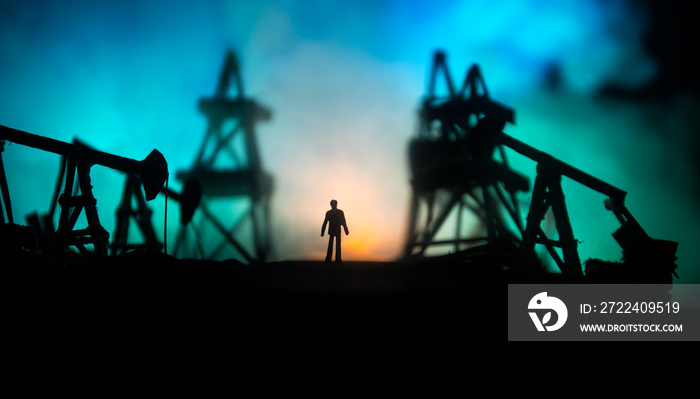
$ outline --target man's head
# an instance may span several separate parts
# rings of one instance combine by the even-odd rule
[[[337,207],[337,202],[336,200],[332,200],[331,199],[330,204],[333,209],[336,209]]]

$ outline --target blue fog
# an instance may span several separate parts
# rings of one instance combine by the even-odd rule
[[[598,95],[608,84],[631,90],[651,83],[660,66],[641,44],[650,22],[649,11],[638,2],[556,1],[291,1],[3,1],[0,11],[0,124],[68,142],[78,138],[100,150],[141,161],[155,147],[168,159],[172,190],[182,189],[174,174],[191,166],[204,135],[206,120],[197,110],[197,99],[213,94],[226,48],[235,49],[241,60],[246,94],[272,110],[272,119],[256,127],[263,166],[276,180],[271,209],[276,259],[313,258],[324,251],[325,242],[317,236],[329,199],[337,197],[365,250],[347,256],[384,260],[399,257],[405,235],[410,189],[405,148],[417,129],[416,109],[425,92],[434,50],[444,49],[453,79],[461,83],[470,64],[479,63],[492,98],[516,109],[516,124],[505,128],[509,134],[628,192],[627,206],[651,237],[678,241],[678,272],[684,282],[700,281],[700,256],[693,247],[700,238],[700,214],[696,205],[698,175],[694,162],[697,140],[690,130],[699,100],[680,91],[664,102],[616,100]],[[28,213],[48,211],[58,169],[59,156],[11,143],[3,153],[15,220],[21,223]],[[603,208],[604,197],[565,181],[568,205],[583,260],[593,257],[617,261],[621,251],[610,235],[618,227]],[[102,225],[111,232],[124,182],[123,173],[95,165],[91,174]],[[154,228],[162,238],[165,214],[163,197],[151,201]],[[173,241],[178,229],[177,205],[171,205],[167,213],[168,243]],[[511,165],[534,180],[534,164],[513,154]],[[559,72],[559,85],[553,89],[546,84],[553,65]],[[238,213],[246,204],[230,204],[224,212]]]

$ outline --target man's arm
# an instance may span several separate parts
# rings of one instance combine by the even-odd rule
[[[326,227],[326,226],[328,222],[328,215],[327,213],[323,223],[321,231],[321,238],[322,236],[323,238]]]
[[[348,235],[349,235],[349,231],[347,225],[344,214],[345,213],[341,211],[342,221],[342,225],[344,228],[345,234]]]

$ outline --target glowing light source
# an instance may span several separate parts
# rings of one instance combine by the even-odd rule
[[[275,254],[279,259],[315,257],[326,250],[318,231],[329,200],[336,197],[347,214],[351,233],[343,242],[349,257],[387,259],[398,257],[405,232],[409,189],[405,147],[416,130],[416,109],[425,87],[432,52],[439,47],[448,53],[453,74],[460,76],[473,62],[480,65],[492,97],[516,109],[519,124],[508,127],[508,134],[629,191],[629,207],[652,235],[679,241],[679,263],[698,265],[700,256],[684,244],[700,238],[698,211],[682,185],[699,179],[688,166],[692,157],[683,119],[672,121],[665,116],[676,110],[595,101],[588,97],[610,81],[632,86],[648,82],[656,67],[640,43],[650,17],[634,1],[568,1],[322,2],[311,14],[306,1],[206,2],[170,1],[166,3],[125,0],[92,2],[6,1],[0,14],[1,123],[68,142],[75,136],[105,151],[136,159],[156,147],[164,154],[171,171],[189,168],[207,121],[196,110],[196,100],[214,89],[220,58],[228,45],[240,52],[248,93],[273,109],[274,119],[257,130],[263,165],[275,177],[272,211]],[[57,167],[56,158],[8,146],[3,154],[16,218],[47,207]],[[92,178],[104,228],[111,230],[124,177],[119,174],[96,170]],[[554,64],[561,71],[560,93],[543,90],[547,71]],[[163,203],[155,200],[153,221],[156,231],[162,231]],[[583,211],[572,223],[586,231],[591,224]],[[169,212],[168,226],[175,235],[177,212]],[[513,159],[513,167],[532,171],[532,165]],[[585,244],[598,242],[600,235],[591,233]],[[675,172],[670,176],[657,171],[670,166]],[[673,140],[659,139],[671,131],[678,136]]]

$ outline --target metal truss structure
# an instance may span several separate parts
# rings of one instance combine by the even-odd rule
[[[436,51],[431,71],[428,91],[419,111],[419,129],[417,137],[409,143],[412,195],[410,207],[408,232],[403,257],[408,258],[427,255],[425,251],[434,248],[458,254],[482,244],[509,243],[517,245],[522,239],[523,228],[515,197],[515,192],[528,190],[528,179],[509,169],[504,150],[498,146],[501,159],[498,163],[482,150],[484,144],[475,140],[472,131],[480,118],[487,114],[500,116],[505,121],[514,123],[514,111],[490,99],[484,80],[477,65],[473,65],[468,71],[462,86],[458,91],[448,71],[444,53]],[[448,90],[447,96],[438,96],[436,89],[440,78]],[[478,220],[482,231],[473,231],[474,217]]]
[[[93,195],[90,174],[91,167],[97,164],[137,176],[145,192],[145,202],[154,199],[162,188],[168,176],[167,164],[161,153],[154,149],[142,162],[91,149],[79,143],[67,143],[0,125],[0,141],[9,141],[61,155],[61,162],[57,184],[52,201],[49,215],[41,219],[36,215],[29,215],[30,223],[35,230],[40,230],[41,239],[44,249],[54,253],[57,260],[61,258],[68,247],[75,247],[84,255],[102,260],[107,257],[109,234],[100,223],[96,206],[96,200]],[[8,210],[8,221],[12,225],[11,208],[9,200],[9,192],[3,172],[2,182],[3,198]],[[76,223],[83,211],[89,225],[84,229],[75,229]],[[52,218],[57,204],[61,206],[58,226],[54,231]],[[86,245],[92,245],[94,250],[90,251]],[[59,196],[62,187],[64,192]]]
[[[541,264],[535,249],[538,244],[544,246],[562,274],[568,277],[581,278],[584,273],[561,182],[564,177],[607,196],[604,207],[613,213],[622,226],[612,234],[622,249],[622,263],[616,264],[590,258],[586,263],[587,276],[619,274],[633,275],[635,281],[669,283],[675,275],[677,242],[652,238],[647,234],[624,204],[627,192],[571,166],[504,133],[505,124],[514,122],[513,111],[489,99],[486,87],[477,66],[471,67],[461,89],[456,91],[448,72],[443,52],[435,55],[428,94],[420,111],[420,128],[418,137],[411,141],[409,150],[413,193],[410,211],[409,230],[403,258],[424,257],[427,248],[439,246],[452,246],[452,255],[441,255],[468,261],[482,255],[506,256],[507,267],[526,273],[534,273]],[[519,210],[516,193],[529,191],[529,180],[508,167],[505,146],[537,163],[537,173],[524,227]],[[465,236],[463,222],[465,210],[476,215],[486,234]],[[436,80],[439,72],[443,73],[448,92],[448,97],[437,97],[435,93]],[[546,234],[542,226],[545,214],[552,211],[555,233]],[[436,238],[447,226],[454,230],[446,238]],[[451,226],[448,220],[452,214],[455,220]]]
[[[246,98],[238,59],[233,51],[229,50],[226,55],[214,96],[199,100],[199,109],[209,121],[203,142],[192,167],[176,174],[177,179],[183,181],[195,180],[200,183],[202,196],[195,215],[198,220],[190,224],[195,233],[195,247],[184,248],[186,244],[192,244],[193,240],[188,238],[187,230],[183,225],[178,236],[174,254],[193,253],[196,248],[203,259],[217,259],[226,247],[233,248],[233,257],[248,263],[261,263],[267,260],[271,251],[269,221],[269,203],[273,185],[273,178],[263,170],[257,144],[255,128],[257,123],[271,119],[271,112],[251,99]],[[243,204],[248,208],[238,216],[229,209],[217,212],[211,206],[216,202],[226,204]],[[220,242],[212,247],[212,239],[202,237],[205,229],[212,231],[215,236],[219,236]],[[233,93],[227,93],[233,88]]]

